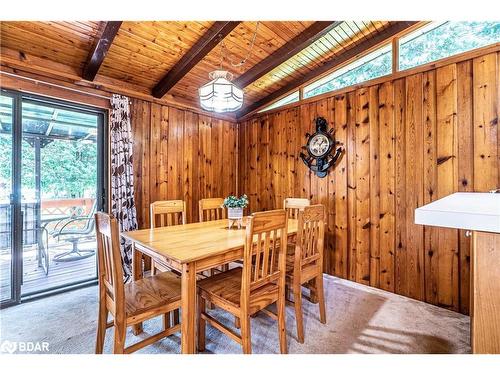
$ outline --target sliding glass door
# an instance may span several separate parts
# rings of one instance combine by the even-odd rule
[[[0,131],[3,150],[11,142],[10,160],[3,154],[0,182],[2,189],[0,212],[0,251],[2,255],[1,273],[2,300],[16,302],[23,298],[49,293],[84,283],[95,282],[97,274],[94,215],[96,211],[105,209],[106,188],[107,142],[106,126],[107,113],[102,110],[44,98],[5,91],[2,95],[1,111],[2,127]],[[10,103],[11,113],[19,114],[8,116]],[[15,192],[19,194],[10,194],[9,189]],[[3,188],[10,183],[11,188]],[[12,166],[7,170],[7,163]]]

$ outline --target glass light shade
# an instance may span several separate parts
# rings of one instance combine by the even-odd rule
[[[231,73],[223,70],[216,70],[209,74],[211,81],[199,88],[200,105],[204,110],[218,112],[228,112],[235,111],[241,108],[243,103],[243,90],[234,85],[231,81],[233,77]]]

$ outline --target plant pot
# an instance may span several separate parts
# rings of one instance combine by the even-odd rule
[[[239,207],[233,207],[235,208],[229,207],[228,208],[228,219],[233,220],[242,219],[243,215],[243,208]]]

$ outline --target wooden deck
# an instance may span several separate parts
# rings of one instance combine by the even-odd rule
[[[23,284],[21,288],[21,294],[26,295],[45,290],[66,285],[96,277],[96,259],[95,255],[87,258],[70,262],[56,262],[52,259],[55,255],[70,250],[71,244],[64,243],[62,246],[52,247],[50,251],[50,258],[49,271],[47,276],[42,267],[38,267],[38,262],[36,258],[36,249],[34,246],[26,249],[23,254]],[[9,295],[10,281],[10,258],[9,254],[4,253],[0,255],[0,296],[3,298]],[[81,249],[95,249],[95,241],[89,241],[78,244]]]

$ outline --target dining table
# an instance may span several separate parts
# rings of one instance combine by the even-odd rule
[[[143,277],[143,253],[155,260],[159,260],[166,264],[172,269],[177,270],[181,275],[181,354],[192,354],[196,352],[196,320],[197,276],[200,272],[243,259],[246,234],[245,226],[230,228],[228,219],[219,220],[137,230],[121,233],[122,237],[132,242],[132,265],[133,279],[138,280]],[[296,236],[298,223],[296,219],[288,219],[288,238]],[[134,333],[139,334],[143,327],[139,324],[134,327]],[[257,243],[257,236],[253,239]]]

